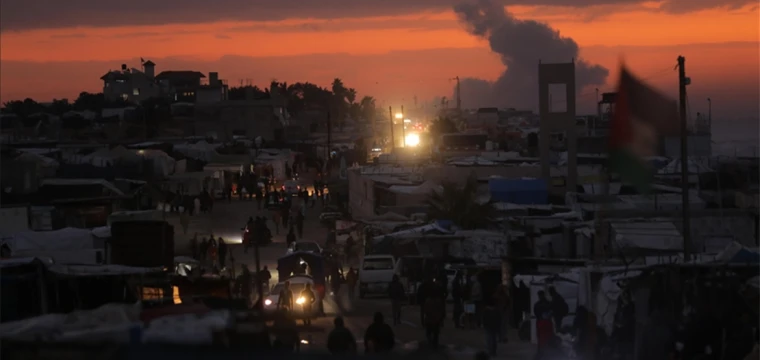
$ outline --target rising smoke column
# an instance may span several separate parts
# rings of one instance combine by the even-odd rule
[[[591,64],[579,58],[579,46],[573,39],[560,36],[559,32],[546,24],[531,20],[518,20],[495,0],[476,0],[472,2],[455,5],[454,10],[460,20],[467,28],[470,33],[488,41],[492,51],[500,55],[502,63],[507,67],[504,73],[494,82],[472,78],[462,79],[461,86],[463,107],[467,108],[492,106],[513,107],[519,109],[537,109],[538,99],[538,87],[537,78],[539,59],[544,63],[565,63],[575,59],[576,79],[577,92],[590,85],[603,85],[609,73],[608,69],[599,65]]]

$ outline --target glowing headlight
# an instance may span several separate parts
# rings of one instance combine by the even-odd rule
[[[271,306],[273,302],[272,301],[271,299],[266,299],[264,302],[265,305],[267,306]]]
[[[305,299],[304,297],[300,297],[296,300],[296,304],[297,304],[301,305],[305,303]]]
[[[420,143],[420,138],[418,134],[414,133],[411,133],[406,135],[405,140],[405,145],[411,147],[415,147],[419,145]]]

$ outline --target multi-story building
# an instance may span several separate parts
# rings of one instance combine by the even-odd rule
[[[106,99],[111,101],[121,99],[137,103],[152,97],[165,97],[174,102],[205,103],[212,103],[227,100],[228,86],[219,77],[217,72],[210,72],[207,83],[202,82],[206,77],[203,73],[196,71],[164,71],[155,76],[155,63],[149,60],[142,63],[142,71],[134,68],[130,68],[125,64],[121,64],[121,70],[110,71],[101,77],[104,83],[103,92]]]

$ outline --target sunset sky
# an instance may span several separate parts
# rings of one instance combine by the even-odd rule
[[[156,71],[179,70],[217,71],[232,86],[249,81],[262,87],[274,79],[287,82],[308,81],[327,86],[336,76],[363,95],[374,95],[382,105],[412,105],[414,95],[421,100],[452,95],[452,77],[495,80],[506,70],[500,56],[492,51],[486,38],[475,36],[453,9],[465,0],[330,0],[308,1],[286,0],[133,0],[125,3],[114,0],[3,0],[0,9],[0,100],[74,98],[80,91],[101,92],[101,75],[123,63],[139,69],[141,57],[156,62]],[[713,117],[740,118],[757,117],[760,75],[759,14],[756,0],[674,0],[643,2],[632,0],[518,0],[501,3],[516,20],[533,20],[546,24],[577,43],[581,60],[610,69],[604,83],[579,90],[579,110],[589,112],[598,87],[601,92],[614,90],[621,58],[640,76],[674,97],[677,89],[677,71],[673,71],[678,54],[686,57],[686,72],[692,79],[688,96],[692,112],[707,111],[707,97],[713,100]],[[510,44],[521,43],[522,47],[505,50],[544,59],[544,50],[526,34],[516,33]],[[474,103],[475,93],[463,88],[464,106]],[[521,107],[504,98],[503,104]]]

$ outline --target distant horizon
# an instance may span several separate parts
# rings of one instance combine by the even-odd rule
[[[512,38],[499,27],[477,29],[478,15],[464,4],[470,2],[453,0],[408,2],[368,0],[361,6],[350,5],[346,0],[329,0],[326,6],[293,3],[292,18],[280,19],[282,13],[263,1],[222,0],[220,7],[191,0],[182,12],[173,11],[170,3],[150,6],[125,9],[107,4],[84,8],[54,4],[36,12],[22,10],[44,0],[7,1],[0,24],[0,102],[30,98],[43,103],[67,97],[72,102],[80,92],[102,92],[101,75],[124,64],[140,69],[140,58],[156,62],[156,73],[167,70],[215,71],[234,88],[243,78],[264,89],[274,78],[281,82],[309,82],[328,87],[333,78],[341,78],[347,86],[357,89],[359,97],[369,95],[385,106],[412,105],[415,95],[420,102],[445,96],[453,101],[453,76],[474,81],[463,82],[463,107],[510,107],[535,111],[531,76],[537,59],[552,62],[584,61],[608,71],[590,80],[579,74],[589,85],[577,91],[578,115],[595,114],[595,92],[614,92],[621,58],[633,72],[674,99],[677,92],[677,74],[673,69],[678,55],[686,56],[690,114],[707,113],[707,97],[711,98],[713,119],[758,119],[760,91],[760,21],[756,4],[748,0],[688,4],[673,0],[658,3],[633,0],[600,0],[596,6],[585,6],[586,1],[563,0],[564,6],[554,6],[555,0],[540,0],[537,6],[514,5],[503,14],[497,0],[480,1],[478,6],[486,6],[487,23],[497,22],[516,29]],[[497,81],[505,70],[504,60],[518,68],[500,89],[487,90],[485,81]],[[255,18],[270,13],[269,20]],[[523,90],[520,81],[528,81]],[[110,17],[114,23],[101,21]]]

